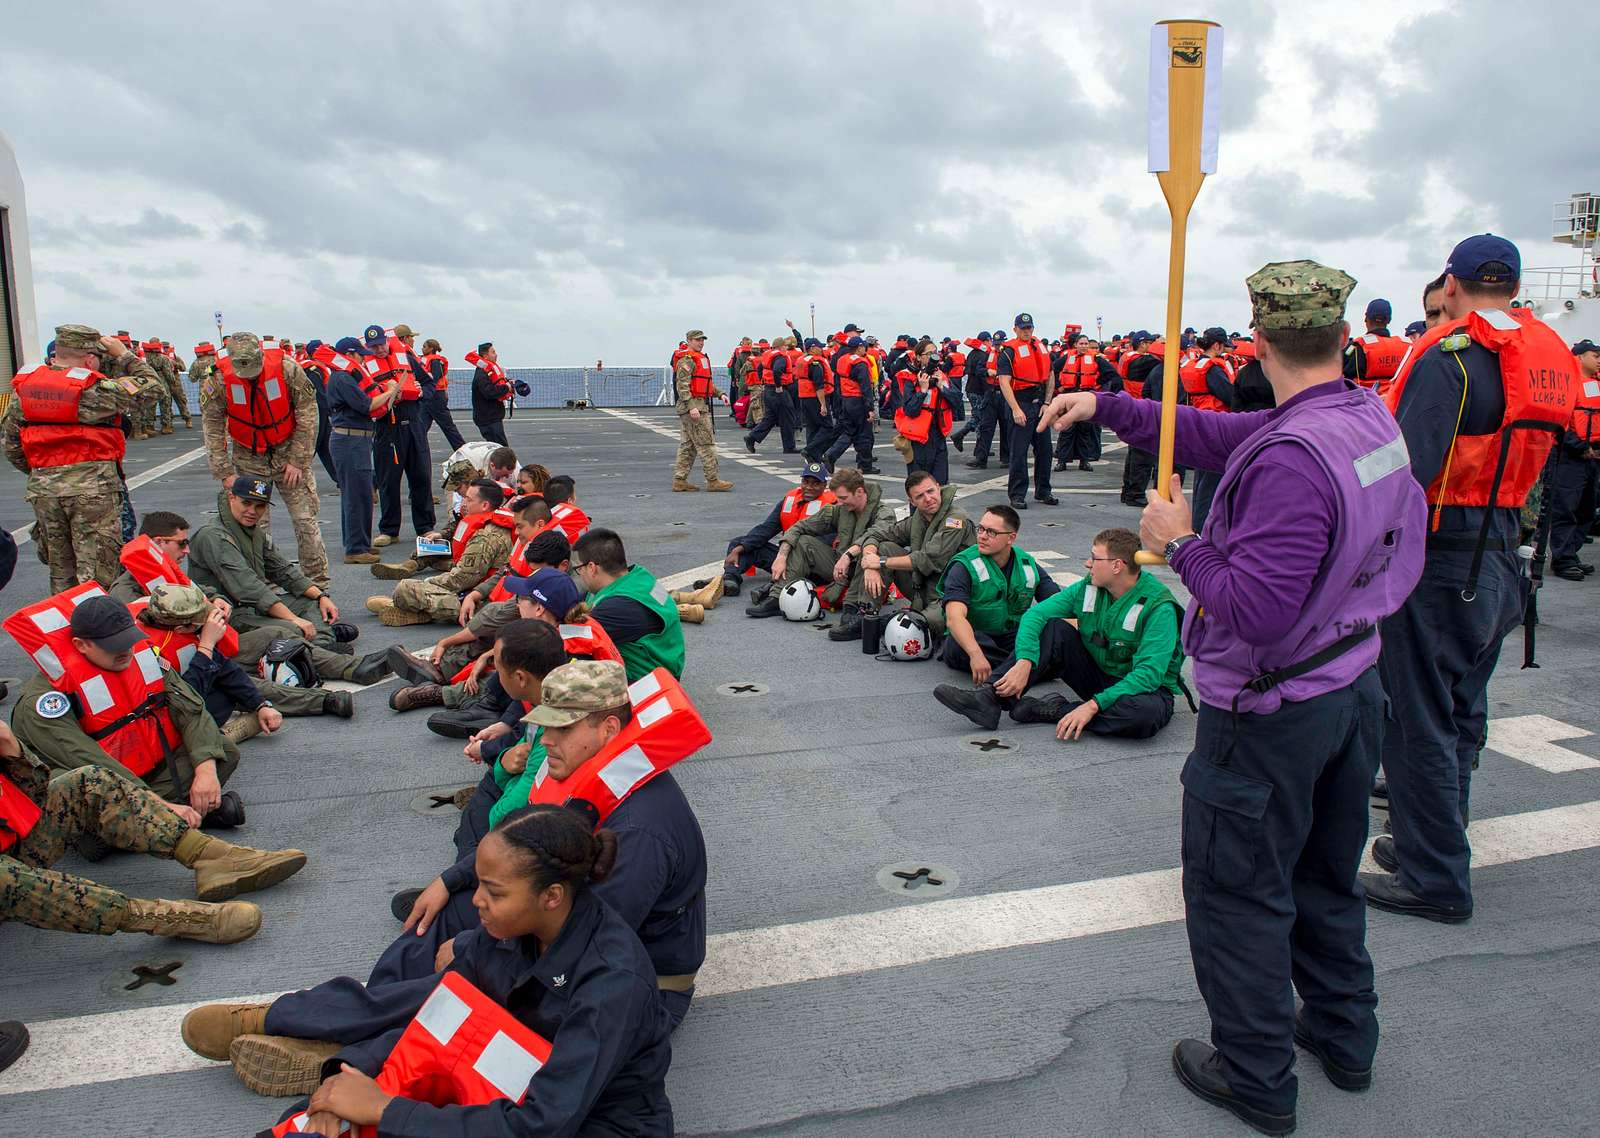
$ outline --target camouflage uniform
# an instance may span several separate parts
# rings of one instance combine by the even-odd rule
[[[212,476],[226,482],[239,473],[267,479],[277,487],[280,497],[289,514],[296,538],[301,568],[320,587],[327,588],[329,581],[328,557],[318,524],[320,505],[312,469],[319,416],[314,387],[299,366],[286,354],[283,360],[283,371],[295,422],[293,434],[285,443],[260,455],[236,444],[228,434],[225,403],[215,376],[202,385],[200,395],[203,434]],[[230,334],[226,345],[236,369],[248,370],[257,376],[261,360],[260,340],[251,333]],[[284,469],[292,464],[302,472],[299,481],[291,487],[284,479]]]
[[[190,365],[187,372],[187,378],[200,389],[200,396],[203,401],[208,379],[213,373],[215,366],[215,356],[211,354],[198,355]]]
[[[433,621],[455,623],[460,609],[460,594],[474,587],[507,562],[513,543],[512,533],[499,526],[484,524],[469,540],[459,559],[448,571],[429,578],[402,580],[395,587],[393,598],[395,607],[414,612],[425,613]]]
[[[170,359],[158,351],[147,351],[145,360],[156,371],[162,382],[162,386],[154,394],[155,412],[154,417],[161,434],[172,434],[172,414],[169,400],[171,389],[177,378],[175,366]]]
[[[693,355],[686,354],[679,359],[674,372],[675,404],[682,434],[673,472],[675,482],[685,482],[691,471],[697,452],[700,457],[708,483],[719,482],[717,451],[711,423],[709,400],[690,396],[690,381],[693,374],[695,362]],[[699,420],[691,419],[690,412],[697,409],[701,412]],[[691,332],[686,340],[700,339],[701,333]],[[721,395],[713,383],[712,398]]]
[[[13,398],[0,421],[0,441],[11,464],[29,475],[25,495],[34,508],[41,557],[50,567],[51,592],[58,592],[92,579],[106,587],[118,574],[123,486],[117,462],[100,460],[31,470],[21,446],[21,402]],[[130,351],[114,359],[102,355],[105,380],[84,391],[79,406],[80,422],[109,424],[119,416],[129,416],[161,383],[159,375]],[[63,348],[105,351],[95,330],[81,325],[65,325],[56,329],[57,343]]]
[[[69,846],[84,836],[95,836],[115,848],[171,860],[187,826],[159,797],[102,767],[82,767],[51,778],[45,767],[24,750],[23,757],[0,759],[9,778],[43,810],[32,831],[0,855],[0,921],[17,920],[37,928],[107,935],[119,930],[129,902],[124,894],[84,878],[48,869]]]

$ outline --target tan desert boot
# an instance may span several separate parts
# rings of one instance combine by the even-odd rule
[[[261,926],[262,912],[257,906],[249,902],[233,901],[217,904],[198,901],[154,900],[130,898],[119,928],[123,932],[138,932],[218,944],[237,943],[253,937]]]
[[[175,854],[175,859],[195,871],[197,899],[213,902],[228,900],[239,894],[253,892],[270,887],[294,875],[307,863],[306,854],[298,849],[264,851],[229,843],[191,829],[186,832]],[[191,838],[199,838],[198,843],[191,843]]]
[[[265,1017],[271,1004],[230,1003],[209,1004],[195,1009],[185,1016],[181,1026],[181,1033],[184,1043],[194,1052],[209,1059],[225,1061],[229,1058],[230,1045],[239,1035],[263,1033],[265,1029]]]

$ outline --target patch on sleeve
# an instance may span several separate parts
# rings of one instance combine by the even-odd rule
[[[964,519],[949,517],[945,523],[945,528],[962,529],[965,523]]]
[[[125,376],[112,381],[126,393],[132,395],[137,394],[140,390],[140,385],[131,377]]]
[[[65,694],[54,690],[50,690],[40,695],[36,701],[35,710],[44,719],[57,719],[67,714],[71,708],[70,700]]]

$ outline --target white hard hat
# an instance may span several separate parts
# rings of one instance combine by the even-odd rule
[[[932,654],[935,636],[926,619],[921,613],[913,611],[902,611],[896,613],[885,622],[881,635],[883,647],[893,660],[911,661],[929,658]]]
[[[789,583],[781,590],[779,598],[779,607],[785,619],[796,622],[804,622],[816,620],[821,615],[821,605],[814,586],[809,580],[799,579]]]

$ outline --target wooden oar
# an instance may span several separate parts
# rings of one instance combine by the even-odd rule
[[[1151,30],[1148,126],[1149,171],[1156,173],[1171,215],[1171,231],[1157,483],[1158,492],[1170,501],[1174,459],[1187,218],[1206,175],[1215,171],[1220,112],[1220,81],[1222,57],[1222,28],[1214,22],[1198,20],[1169,20],[1157,23]],[[1135,559],[1141,564],[1164,564],[1163,556],[1140,550]]]

